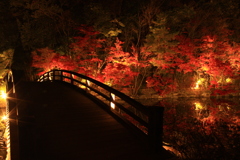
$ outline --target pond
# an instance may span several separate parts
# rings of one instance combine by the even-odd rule
[[[192,159],[223,160],[232,160],[239,159],[240,155],[240,97],[235,97],[233,98],[224,98],[220,99],[212,98],[190,98],[168,99],[164,99],[160,101],[156,102],[156,101],[151,105],[156,105],[165,107],[164,116],[164,143],[167,144],[172,151],[179,156],[184,159]]]

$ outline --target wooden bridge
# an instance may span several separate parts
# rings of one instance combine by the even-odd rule
[[[39,78],[37,82],[30,82],[15,80],[13,74],[9,74],[7,78],[8,103],[10,134],[10,159],[13,160],[108,160],[153,160],[157,159],[161,160],[174,158],[172,154],[162,148],[162,141],[163,107],[146,107],[120,92],[93,79],[70,71],[62,70],[53,70],[46,73]]]

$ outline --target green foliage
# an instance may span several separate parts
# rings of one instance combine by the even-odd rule
[[[169,52],[173,52],[171,48],[177,45],[178,44],[176,40],[175,41],[175,37],[178,33],[179,32],[173,33],[172,34],[170,28],[167,28],[166,23],[166,18],[167,18],[165,14],[160,14],[158,15],[157,16],[157,20],[155,21],[153,26],[150,26],[150,32],[147,36],[145,45],[148,49],[150,51],[157,54],[160,53],[158,54]]]

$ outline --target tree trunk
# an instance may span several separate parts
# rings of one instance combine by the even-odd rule
[[[2,0],[0,3],[1,8],[0,9],[0,20],[2,20],[1,24],[0,25],[0,31],[3,32],[3,36],[4,35],[1,39],[3,38],[4,45],[0,46],[2,51],[9,49],[14,49],[14,52],[12,62],[10,65],[10,69],[14,70],[15,74],[16,72],[16,77],[13,79],[19,80],[26,76],[24,76],[26,71],[29,70],[31,61],[30,52],[23,49],[23,46],[21,40],[21,34],[18,27],[17,20],[13,15],[11,11],[10,6],[9,0]]]

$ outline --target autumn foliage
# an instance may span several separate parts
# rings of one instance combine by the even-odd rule
[[[161,50],[153,49],[153,45],[146,44],[139,49],[133,46],[129,52],[124,51],[123,46],[124,43],[117,38],[112,38],[109,40],[91,27],[82,26],[78,28],[79,36],[74,38],[75,41],[69,46],[71,50],[70,54],[66,55],[62,55],[51,49],[47,48],[38,49],[32,53],[33,61],[32,66],[41,69],[39,73],[40,74],[51,69],[56,68],[71,70],[89,76],[129,94],[135,95],[139,94],[141,89],[146,88],[152,88],[162,96],[177,92],[183,85],[186,91],[193,88],[198,81],[200,89],[211,90],[211,95],[222,95],[236,92],[236,86],[234,90],[232,85],[238,85],[240,63],[239,52],[240,44],[231,42],[227,37],[230,32],[226,32],[226,36],[219,38],[218,36],[204,36],[199,39],[192,39],[184,35],[179,34],[172,37],[176,43],[174,45],[166,46],[161,44]],[[183,84],[185,81],[186,85]]]
[[[164,106],[164,141],[169,142],[184,158],[193,159],[199,158],[208,159],[220,159],[228,157],[235,159],[239,156],[239,111],[236,103],[232,108],[230,102],[220,101],[219,97],[227,95],[232,97],[240,95],[240,62],[239,17],[239,1],[232,1],[222,0],[220,1],[187,1],[182,4],[165,1],[159,5],[158,1],[151,1],[151,4],[146,5],[136,14],[119,13],[114,19],[97,6],[91,5],[91,11],[89,15],[101,14],[93,19],[87,19],[88,25],[80,25],[77,29],[78,34],[74,37],[66,36],[70,45],[63,46],[70,52],[59,52],[59,48],[41,48],[32,52],[32,66],[38,75],[55,68],[69,70],[86,75],[104,83],[138,100],[156,98],[161,99],[159,106]],[[185,101],[178,104],[180,97],[211,97],[217,97],[216,101],[209,101],[204,103],[193,100],[191,104]],[[167,8],[165,3],[170,3]],[[178,101],[172,98],[179,98]],[[130,13],[134,11],[129,9]]]

